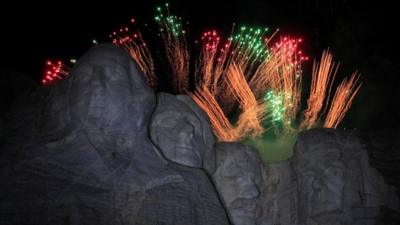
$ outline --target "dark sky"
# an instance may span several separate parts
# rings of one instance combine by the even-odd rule
[[[272,28],[280,28],[282,34],[286,33],[304,36],[304,47],[311,59],[318,58],[323,49],[329,47],[342,64],[337,77],[341,78],[356,70],[361,72],[364,85],[344,124],[350,128],[371,129],[379,129],[400,126],[400,111],[394,109],[400,106],[400,97],[398,72],[399,68],[398,39],[396,21],[400,21],[394,3],[379,1],[353,1],[335,0],[291,1],[285,0],[271,1],[255,0],[213,1],[199,1],[179,0],[170,2],[171,10],[191,22],[190,30],[194,34],[212,26],[226,31],[230,29],[233,22],[244,24],[266,25]],[[131,16],[135,16],[139,21],[151,24],[154,7],[161,1],[142,0],[126,2],[116,1],[86,3],[70,1],[57,1],[33,5],[18,1],[9,2],[0,7],[1,27],[1,65],[13,70],[27,74],[35,80],[39,80],[45,59],[58,57],[63,58],[78,57],[91,47],[90,41],[94,38],[105,40],[106,34],[120,25],[128,21]],[[310,69],[312,59],[305,69]]]

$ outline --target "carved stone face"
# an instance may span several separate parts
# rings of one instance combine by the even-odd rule
[[[138,133],[145,135],[147,130],[145,129],[154,106],[155,98],[153,91],[147,86],[143,76],[136,65],[124,51],[114,46],[103,44],[93,48],[81,58],[75,67],[71,70],[71,76],[67,79],[70,84],[69,108],[71,115],[73,121],[86,128],[91,135],[98,133],[98,139],[110,137],[108,141],[118,142],[119,137],[125,137],[126,141],[136,138]]]
[[[328,150],[326,151],[321,151],[313,152],[312,156],[304,156],[308,159],[301,162],[299,177],[299,189],[304,200],[306,213],[310,216],[316,216],[322,213],[332,213],[340,211],[343,207],[343,195],[345,184],[345,180],[344,176],[345,170],[345,164],[340,159],[340,149],[334,149]]]
[[[263,211],[262,221],[264,222],[268,221],[268,224],[280,224],[284,225],[289,224],[296,224],[297,218],[297,184],[296,177],[289,161],[266,165],[264,170],[263,177],[264,188],[261,195]]]
[[[256,166],[250,165],[251,162],[246,160],[241,160],[239,161],[234,158],[228,157],[218,168],[217,172],[223,174],[226,178],[224,182],[225,190],[227,193],[227,197],[225,200],[228,204],[232,204],[235,200],[240,199],[251,199],[255,198],[259,195],[259,191],[256,184],[255,179],[255,174],[258,173]]]
[[[236,143],[224,143],[216,145],[217,161],[217,169],[213,176],[219,191],[228,210],[234,224],[255,224],[256,215],[261,212],[261,208],[258,201],[259,201],[261,184],[261,162],[257,155],[257,153],[243,145]]]
[[[362,206],[361,196],[363,178],[361,168],[361,164],[364,160],[361,156],[360,146],[355,143],[348,143],[349,139],[332,130],[326,129],[319,129],[303,132],[299,137],[296,147],[294,161],[296,172],[298,177],[299,203],[299,214],[302,218],[302,222],[306,220],[311,223],[310,220],[319,222],[338,221],[347,221],[351,216],[351,208],[355,205]]]
[[[214,169],[215,156],[213,154],[213,144],[214,140],[212,136],[206,134],[211,134],[211,128],[203,118],[197,114],[190,104],[191,99],[185,95],[186,99],[182,96],[178,97],[164,93],[158,93],[158,102],[156,110],[153,116],[150,128],[151,138],[154,142],[162,151],[166,158],[177,163],[188,166],[202,168],[204,163],[214,164],[214,166],[204,166],[207,169],[213,170]]]
[[[150,117],[155,105],[155,94],[146,84],[145,78],[135,63],[126,52],[119,48],[110,44],[101,44],[94,47],[80,58],[79,62],[72,69],[70,75],[65,81],[63,87],[68,89],[67,101],[68,105],[67,111],[69,112],[71,122],[74,126],[84,130],[88,140],[109,167],[114,168],[120,167],[122,161],[128,164],[135,154],[146,154],[152,157],[160,157],[155,155],[155,151],[137,151],[146,147],[140,146],[136,143],[143,143],[148,141],[147,127]]]
[[[200,128],[200,122],[195,116],[184,112],[179,112],[175,109],[171,108],[171,110],[161,112],[154,117],[154,130],[152,130],[152,136],[156,143],[163,151],[166,157],[171,160],[186,165],[191,166],[200,167],[202,162],[200,152],[196,152],[195,147],[201,148],[205,143],[201,143],[202,138],[196,128]],[[169,105],[169,102],[164,103]]]

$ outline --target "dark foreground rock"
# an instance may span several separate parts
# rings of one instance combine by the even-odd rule
[[[359,225],[396,224],[397,217],[392,215],[399,215],[399,203],[396,189],[392,186],[387,185],[380,173],[370,165],[370,161],[364,143],[353,133],[330,129],[315,129],[300,133],[294,151],[294,157],[289,161],[267,165],[263,165],[255,150],[238,143],[222,143],[216,145],[217,163],[216,172],[212,175],[233,224],[288,225],[323,225],[327,224],[344,225]],[[388,215],[394,218],[387,219]]]
[[[149,138],[148,127],[156,102],[156,97],[153,91],[147,87],[143,76],[126,53],[110,45],[101,45],[94,48],[84,55],[73,69],[68,79],[48,89],[42,89],[35,93],[28,99],[24,109],[8,114],[3,122],[0,156],[0,224],[155,224],[185,225],[190,224],[228,224],[227,217],[213,185],[204,170],[180,165],[166,160]]]
[[[300,134],[295,149],[295,154],[293,159],[294,169],[297,175],[298,191],[298,212],[300,224],[350,224],[354,225],[385,224],[385,208],[399,211],[399,203],[395,188],[386,184],[382,176],[375,168],[371,167],[369,157],[365,146],[355,133],[347,132],[343,132],[331,129],[315,129]]]

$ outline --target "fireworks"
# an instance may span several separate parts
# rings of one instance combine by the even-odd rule
[[[325,98],[330,94],[331,85],[338,68],[332,60],[333,59],[332,55],[329,51],[325,51],[322,55],[320,63],[314,63],[312,74],[312,78],[310,94],[308,101],[308,107],[304,114],[304,118],[301,125],[301,129],[309,129],[315,126],[318,119],[319,114],[324,105]]]
[[[192,98],[200,108],[202,108],[208,116],[214,132],[219,141],[234,141],[241,139],[237,135],[236,129],[234,127],[226,116],[222,109],[216,100],[213,94],[206,88],[198,87],[193,94],[190,94]]]
[[[168,3],[156,8],[154,19],[157,25],[157,34],[161,38],[168,68],[169,77],[170,89],[173,93],[189,94],[198,105],[208,115],[215,134],[219,141],[239,141],[251,136],[255,142],[273,127],[274,134],[283,137],[295,136],[300,131],[316,127],[327,109],[329,109],[323,124],[324,127],[336,128],[343,119],[360,87],[359,76],[355,73],[348,79],[344,79],[337,89],[329,105],[330,94],[338,67],[333,61],[332,54],[328,51],[323,52],[320,63],[315,63],[311,75],[311,85],[306,110],[299,116],[299,112],[302,89],[303,63],[309,59],[300,48],[303,39],[286,36],[277,37],[278,29],[270,35],[268,28],[247,26],[242,26],[237,29],[233,27],[230,35],[226,38],[215,29],[204,31],[197,43],[199,52],[189,50],[186,31],[181,18],[171,13]],[[126,50],[144,73],[149,84],[152,88],[157,89],[156,65],[150,50],[141,33],[136,26],[136,20],[132,19],[129,25],[123,26],[110,34],[112,43]],[[46,84],[58,79],[66,78],[69,69],[64,62],[59,61],[48,63],[45,75],[42,82]],[[97,40],[93,39],[92,43],[97,45]],[[195,62],[194,66],[189,65],[191,61]],[[190,85],[195,86],[192,92]]]
[[[342,121],[346,113],[350,107],[352,102],[354,98],[361,86],[359,82],[359,76],[357,73],[353,73],[349,79],[345,78],[338,87],[333,98],[330,109],[326,118],[324,125],[324,127],[331,128],[337,128],[338,124]]]
[[[166,56],[169,63],[172,74],[170,78],[172,88],[174,92],[183,94],[188,93],[189,89],[189,65],[190,59],[185,36],[186,31],[183,29],[181,19],[180,17],[170,14],[168,2],[162,7],[156,7],[156,14],[154,18],[158,25],[159,29],[160,35],[164,43],[165,51]]]
[[[277,125],[277,123],[282,123],[284,114],[285,114],[285,107],[283,103],[284,103],[285,94],[283,93],[276,93],[275,91],[271,90],[265,94],[264,99],[267,105],[267,107],[271,112],[271,120],[274,125]]]
[[[215,93],[218,90],[217,85],[220,78],[225,71],[223,65],[227,54],[224,51],[224,49],[219,49],[221,40],[221,38],[216,30],[211,30],[203,33],[201,40],[202,47],[200,51],[200,55],[197,62],[195,75],[196,77],[195,81],[197,85],[209,88],[211,91],[211,93]]]
[[[129,25],[120,28],[110,34],[109,36],[112,41],[112,43],[125,49],[129,53],[132,58],[138,65],[146,77],[147,80],[150,87],[155,88],[157,85],[157,80],[155,74],[155,69],[153,60],[150,51],[147,46],[143,39],[140,31],[134,27],[136,20],[132,18]]]
[[[244,76],[243,72],[238,65],[232,64],[228,69],[228,73],[226,81],[234,97],[237,101],[242,111],[236,124],[234,125],[229,121],[220,105],[216,100],[213,94],[205,87],[200,87],[191,95],[195,102],[206,112],[209,117],[215,133],[219,141],[236,141],[244,139],[247,136],[257,137],[263,133],[264,129],[261,125],[261,123],[265,116],[265,108],[262,102],[258,102],[247,83]]]
[[[231,38],[233,42],[232,59],[235,62],[241,67],[247,79],[251,75],[251,71],[257,67],[257,63],[260,63],[268,59],[269,55],[269,50],[263,41],[265,33],[269,30],[266,28],[257,28],[242,26],[236,34]]]
[[[41,81],[43,85],[48,85],[53,83],[57,81],[57,80],[61,80],[67,77],[69,73],[70,69],[70,67],[66,65],[69,63],[64,62],[61,60],[47,60],[45,66],[45,70]],[[72,63],[76,62],[76,60],[71,58],[70,62]]]
[[[283,118],[283,126],[288,132],[291,128],[292,124],[296,117],[301,97],[301,84],[302,72],[301,65],[308,58],[303,55],[301,50],[299,50],[299,45],[302,41],[302,39],[283,37],[272,49],[272,53],[278,64],[275,71],[272,72],[270,85],[272,89],[284,94],[283,100],[283,104],[285,108],[285,112]]]
[[[241,139],[247,136],[250,136],[254,138],[260,135],[264,132],[264,128],[262,126],[262,122],[265,116],[265,108],[262,102],[258,102],[252,91],[248,85],[241,67],[233,63],[229,68],[226,80],[228,84],[229,89],[232,90],[233,95],[239,104],[241,111],[237,124],[236,128],[240,138]]]

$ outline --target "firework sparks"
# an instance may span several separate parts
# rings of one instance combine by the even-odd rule
[[[234,64],[238,65],[245,74],[245,82],[248,82],[246,80],[262,61],[267,59],[267,56],[269,51],[263,43],[263,37],[267,29],[261,29],[241,27],[237,33],[230,38],[223,44],[220,37],[217,32],[214,30],[204,32],[201,38],[201,42],[202,46],[200,56],[198,59],[196,67],[196,75],[197,85],[206,86],[217,99],[225,112],[230,112],[234,107],[237,100],[231,92],[233,88],[228,88],[226,80],[228,76],[228,69]]]
[[[200,55],[197,62],[195,75],[196,77],[196,84],[200,86],[204,86],[205,87],[210,88],[212,93],[215,93],[214,90],[213,84],[217,82],[218,79],[215,73],[216,62],[216,58],[218,55],[218,50],[219,44],[221,39],[216,30],[211,30],[213,31],[208,31],[204,32],[201,38],[201,42],[202,46],[201,45]]]
[[[233,43],[232,60],[239,65],[242,69],[247,80],[251,74],[252,69],[256,68],[258,64],[266,60],[269,56],[269,51],[263,41],[265,33],[268,31],[268,28],[260,29],[262,28],[257,28],[242,26],[237,33],[233,35],[232,39]]]
[[[302,71],[301,67],[303,62],[309,58],[303,56],[302,50],[299,50],[299,44],[303,41],[300,39],[291,38],[287,37],[284,37],[272,47],[269,60],[262,64],[256,74],[256,79],[250,81],[251,86],[256,90],[259,91],[266,87],[276,93],[279,93],[283,110],[280,120],[282,120],[282,127],[285,134],[293,131],[292,123],[296,118],[298,108],[301,96],[301,79]],[[272,95],[270,100],[274,99]]]
[[[282,123],[284,114],[285,114],[284,99],[283,99],[285,95],[281,93],[276,93],[275,91],[271,90],[265,94],[264,98],[267,108],[271,110],[271,121],[276,127],[278,123]]]
[[[242,111],[240,114],[239,118],[235,126],[231,123],[224,113],[221,107],[210,90],[203,86],[203,87],[198,88],[192,96],[194,100],[206,113],[209,117],[215,133],[220,141],[236,141],[244,139],[247,136],[251,136],[254,138],[260,135],[265,131],[261,124],[265,116],[265,108],[264,104],[257,101],[246,81],[243,72],[237,64],[231,64],[228,70],[228,73],[225,79],[229,88],[230,88],[234,98]]]
[[[219,141],[228,141],[228,142],[237,140],[237,135],[236,131],[224,113],[222,109],[216,100],[213,94],[206,88],[202,87],[198,87],[193,94],[190,94],[192,98],[200,108],[204,110],[204,112],[208,115],[211,124],[213,128],[214,133],[217,137]]]
[[[219,141],[238,141],[250,136],[254,138],[260,136],[271,127],[276,129],[278,135],[294,134],[302,130],[311,128],[317,125],[320,115],[325,113],[328,107],[328,102],[334,78],[338,68],[332,61],[332,55],[327,51],[323,52],[320,63],[314,63],[310,91],[307,108],[303,114],[302,121],[299,127],[295,127],[301,97],[302,69],[303,62],[308,60],[299,47],[302,41],[300,38],[282,37],[276,43],[269,47],[279,30],[265,38],[268,28],[262,28],[243,26],[238,29],[233,28],[229,38],[225,39],[220,36],[216,30],[205,31],[197,43],[201,44],[199,52],[194,69],[194,93],[189,91],[190,56],[184,28],[180,17],[170,14],[168,2],[160,7],[156,8],[154,19],[158,25],[158,31],[163,43],[167,61],[169,65],[171,89],[174,93],[189,94],[198,105],[205,111],[209,118],[215,134]],[[149,49],[141,34],[135,25],[136,19],[132,19],[130,24],[119,29],[110,34],[112,42],[128,51],[132,59],[136,61],[145,75],[150,86],[156,88],[157,84],[154,62]],[[345,79],[337,88],[324,123],[324,127],[336,128],[343,119],[361,85],[357,74],[353,74],[349,79]],[[46,71],[41,83],[48,84],[56,80],[63,79],[68,75],[69,67],[63,61],[49,61],[46,66]],[[234,115],[237,120],[231,122],[227,115]],[[97,40],[93,39],[92,43],[97,45]]]
[[[310,94],[308,101],[308,107],[304,113],[304,117],[301,126],[300,124],[300,129],[309,129],[315,126],[318,120],[319,115],[324,105],[324,102],[328,95],[329,96],[331,90],[332,82],[335,76],[338,69],[338,65],[333,62],[333,58],[332,54],[328,51],[324,51],[322,55],[320,63],[314,63],[313,67]]]
[[[210,89],[211,93],[217,95],[221,88],[220,87],[223,81],[222,77],[226,74],[229,63],[229,55],[230,41],[228,41],[224,44],[222,44],[221,38],[216,30],[212,30],[204,32],[201,38],[201,45],[202,43],[200,54],[197,61],[195,74],[196,78],[196,85],[200,86],[204,86]]]
[[[337,88],[329,110],[323,127],[332,128],[337,128],[338,124],[342,121],[346,113],[350,107],[355,96],[358,92],[362,84],[359,81],[359,76],[357,73],[353,73],[349,79],[345,78]]]
[[[132,18],[129,25],[123,27],[113,32],[108,36],[112,39],[112,43],[125,49],[136,62],[144,74],[147,80],[150,87],[155,88],[157,85],[157,79],[155,75],[155,71],[154,62],[149,49],[143,39],[141,32],[135,27],[136,19]]]
[[[47,60],[45,66],[44,75],[43,73],[42,80],[42,84],[44,85],[48,85],[53,83],[58,80],[61,80],[67,77],[69,73],[70,69],[70,68],[67,64],[69,63],[64,62],[61,60]],[[74,59],[71,59],[70,62],[74,64]]]
[[[189,66],[190,58],[185,35],[186,31],[183,29],[182,25],[181,18],[174,15],[170,15],[169,10],[169,4],[167,3],[162,7],[156,7],[156,14],[154,18],[159,26],[160,35],[164,43],[166,56],[172,71],[171,81],[174,91],[178,93],[187,93],[189,90]]]
[[[265,110],[266,108],[262,102],[261,103],[257,101],[245,78],[244,74],[241,68],[237,64],[232,64],[229,68],[226,80],[230,89],[231,89],[234,96],[239,104],[242,111],[239,117],[236,128],[237,138],[241,139],[249,135],[254,138],[260,135],[265,131],[261,124],[264,119],[265,115]]]
[[[283,37],[271,49],[267,59],[263,61],[249,81],[249,83],[254,93],[258,96],[267,89],[270,88],[278,90],[283,89],[282,85],[286,83],[290,87],[290,83],[293,83],[293,79],[297,80],[301,78],[302,68],[302,63],[308,59],[308,57],[303,55],[303,52],[299,49],[299,45],[303,40],[299,38],[295,38]],[[276,34],[278,30],[270,37],[264,39],[266,44],[268,44]],[[288,92],[293,90],[284,90]]]

